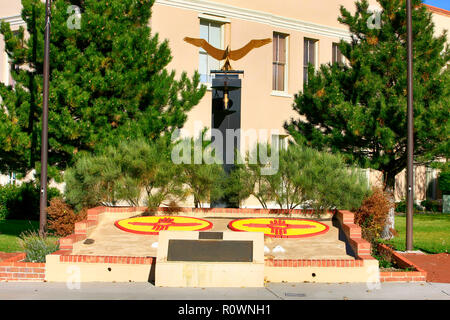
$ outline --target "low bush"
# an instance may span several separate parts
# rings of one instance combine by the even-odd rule
[[[428,199],[421,202],[421,206],[424,207],[426,211],[437,212],[442,212],[442,204],[437,200],[432,200]]]
[[[169,145],[164,140],[150,141],[139,139],[131,141],[125,141],[115,146],[109,146],[97,151],[97,153],[80,156],[73,167],[66,170],[64,177],[66,183],[65,192],[65,200],[77,211],[101,205],[116,205],[118,201],[125,201],[132,206],[139,206],[144,204],[152,208],[158,207],[171,201],[178,201],[186,196],[183,187],[181,167],[177,166],[171,161]]]
[[[317,213],[332,209],[349,209],[360,206],[364,198],[369,192],[366,179],[355,170],[347,166],[341,156],[319,151],[303,146],[292,144],[285,150],[280,150],[278,159],[278,163],[265,163],[256,156],[261,154],[258,149],[269,150],[272,158],[272,151],[268,147],[260,144],[252,152],[255,164],[249,164],[250,152],[247,156],[246,164],[238,166],[236,172],[232,177],[229,184],[235,184],[234,190],[242,190],[237,194],[241,200],[253,194],[265,209],[269,200],[277,203],[280,208],[291,210],[302,206],[315,209]],[[273,168],[271,174],[264,174],[263,169]]]
[[[29,182],[20,185],[10,184],[4,186],[0,186],[0,219],[29,220],[39,220],[39,214],[40,192],[40,186],[33,183]],[[60,196],[60,192],[55,188],[48,188],[47,193],[48,201],[57,196]]]
[[[407,207],[406,200],[401,200],[395,204],[395,212],[400,213],[406,213],[407,209]],[[413,209],[414,207],[414,211],[423,211],[423,208],[415,203],[414,202]]]
[[[390,204],[388,196],[381,188],[374,188],[371,195],[364,199],[361,206],[355,211],[355,223],[361,227],[362,237],[373,244],[380,236],[384,228],[390,207]]]
[[[450,170],[445,170],[447,171],[442,171],[439,176],[438,181],[439,187],[444,195],[450,194]]]
[[[48,229],[55,235],[63,237],[74,233],[75,223],[80,221],[86,219],[87,214],[87,210],[83,210],[77,214],[69,204],[65,203],[63,199],[58,197],[51,200],[50,205],[47,209],[48,215]]]
[[[47,237],[42,237],[35,231],[29,231],[21,234],[20,237],[19,242],[22,249],[26,254],[26,262],[38,262],[42,263],[45,262],[46,255],[50,254],[58,250],[59,250],[59,244],[57,238]]]

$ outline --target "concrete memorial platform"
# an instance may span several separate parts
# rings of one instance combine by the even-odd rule
[[[370,244],[361,237],[361,229],[353,223],[354,217],[353,213],[343,210],[320,217],[307,210],[295,210],[288,215],[283,210],[247,209],[202,209],[184,208],[178,213],[169,213],[163,208],[150,218],[141,216],[145,208],[131,208],[100,207],[89,210],[87,219],[76,224],[75,233],[60,240],[61,250],[47,257],[45,276],[46,281],[70,281],[74,269],[80,282],[98,281],[135,282],[151,282],[161,286],[184,287],[210,287],[261,286],[268,282],[377,282],[380,278],[378,263],[370,254]],[[238,227],[232,221],[238,221],[249,230],[234,231]],[[117,226],[118,221],[127,222],[121,227]],[[185,231],[192,227],[204,230]],[[246,220],[253,217],[260,220]],[[129,227],[136,229],[130,232]]]

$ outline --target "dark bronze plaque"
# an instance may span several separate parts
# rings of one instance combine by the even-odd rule
[[[167,261],[182,261],[215,262],[253,262],[253,241],[242,241],[238,240],[234,241],[214,240],[169,240],[168,247],[168,252]]]
[[[199,239],[206,239],[223,240],[223,232],[199,232]]]

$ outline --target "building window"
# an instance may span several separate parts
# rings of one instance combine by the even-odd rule
[[[305,85],[308,81],[308,68],[309,64],[311,64],[315,67],[316,67],[317,61],[317,40],[304,38],[304,68],[303,81]]]
[[[437,198],[437,171],[436,169],[427,167],[426,170],[426,199],[436,200]]]
[[[332,46],[332,63],[343,63],[343,57],[341,52],[339,48],[339,44],[337,43],[333,43]]]
[[[209,20],[204,19],[200,19],[200,38],[205,39],[208,43],[217,48],[223,49],[223,23],[216,22]],[[212,81],[211,70],[220,70],[220,61],[217,60],[208,55],[204,49],[200,47],[199,54],[199,65],[200,81],[203,83],[211,83]]]
[[[274,33],[273,36],[273,82],[272,89],[276,91],[286,91],[287,75],[287,35],[278,33]]]
[[[12,172],[8,174],[8,182],[6,183],[11,184],[15,185],[16,183],[16,174],[13,172]]]

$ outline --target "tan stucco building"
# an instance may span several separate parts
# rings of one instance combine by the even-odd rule
[[[151,22],[152,33],[158,32],[161,39],[168,39],[173,58],[167,69],[175,69],[178,75],[183,71],[187,71],[190,76],[198,69],[203,82],[210,87],[211,77],[208,70],[218,69],[222,66],[202,50],[183,41],[183,37],[204,38],[217,47],[237,49],[243,46],[251,39],[272,38],[273,43],[254,50],[242,59],[231,64],[235,70],[244,70],[242,92],[241,127],[243,131],[251,129],[256,131],[265,130],[267,134],[265,138],[270,139],[273,134],[286,135],[283,124],[292,117],[299,117],[292,109],[294,94],[302,89],[305,78],[305,67],[308,62],[317,66],[342,59],[335,46],[341,39],[350,40],[350,35],[347,29],[337,21],[340,5],[351,11],[355,10],[354,0],[285,0],[281,2],[270,0],[155,0]],[[204,98],[189,114],[185,129],[193,135],[197,135],[202,126],[211,126],[211,89],[208,90]],[[10,22],[13,29],[25,24],[20,17],[21,0],[0,1],[0,20]],[[450,11],[428,7],[432,11],[437,34],[441,34],[444,29],[450,29]],[[10,84],[8,57],[4,51],[4,43],[0,37],[0,81]],[[425,198],[424,183],[416,187],[416,199],[421,200]],[[434,173],[425,178],[425,185],[432,181]],[[377,173],[369,172],[372,181],[377,181]],[[402,199],[402,193],[400,189],[397,193],[397,199]],[[376,7],[376,0],[370,0],[371,6]],[[241,141],[242,148],[246,149],[246,141]],[[399,175],[399,186],[402,179]],[[434,197],[439,196],[436,190]]]

